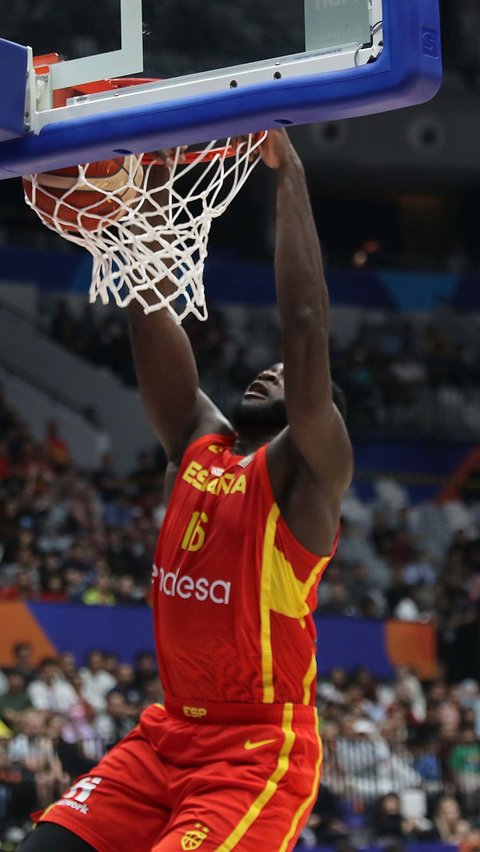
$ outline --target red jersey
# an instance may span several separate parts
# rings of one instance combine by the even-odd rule
[[[154,562],[152,599],[154,611],[155,636],[160,674],[167,699],[213,702],[314,704],[316,669],[316,633],[312,613],[317,604],[317,585],[335,550],[321,559],[303,547],[289,530],[274,499],[267,468],[266,445],[247,457],[232,454],[234,436],[206,435],[191,444],[184,455],[160,533]]]

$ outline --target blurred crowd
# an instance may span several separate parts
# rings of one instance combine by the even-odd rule
[[[342,340],[333,332],[331,344],[332,373],[347,397],[350,429],[358,434],[434,436],[438,438],[476,440],[480,437],[480,354],[478,320],[442,306],[427,320],[421,318],[415,322],[402,315],[366,313],[353,327],[355,332]],[[203,327],[196,322],[184,323],[195,351],[203,386],[224,411],[242,393],[257,371],[278,360],[278,328],[274,309],[255,310],[244,308],[249,330],[240,328],[237,315],[212,307],[208,323]],[[46,328],[55,340],[94,364],[113,370],[126,385],[136,384],[130,351],[126,319],[121,312],[106,315],[95,313],[91,305],[86,305],[76,314],[65,300],[58,300],[54,314],[45,321]]]
[[[440,679],[423,683],[408,668],[399,668],[390,682],[379,682],[366,669],[349,673],[338,667],[318,683],[317,700],[324,751],[324,771],[321,789],[311,816],[301,838],[300,847],[328,846],[341,850],[355,850],[374,842],[400,850],[412,842],[437,842],[473,848],[480,826],[480,691],[478,682],[470,679],[453,686]],[[1,849],[12,850],[31,826],[30,815],[44,808],[70,786],[73,778],[90,771],[101,756],[133,729],[143,708],[163,698],[153,653],[139,652],[132,664],[119,659],[115,653],[92,649],[85,660],[78,660],[66,650],[55,657],[37,660],[30,642],[19,642],[11,648],[12,665],[0,671],[0,827]]]
[[[46,658],[35,664],[33,646],[27,642],[19,642],[12,649],[12,666],[0,671],[0,837],[4,837],[0,849],[16,848],[16,844],[31,827],[31,814],[46,807],[67,789],[73,779],[88,772],[105,752],[132,730],[145,706],[162,701],[162,693],[154,655],[147,651],[138,653],[133,664],[119,660],[115,654],[93,649],[79,666],[72,653],[65,651],[55,658]]]
[[[480,826],[480,693],[478,680],[468,679],[450,686],[442,678],[422,683],[410,668],[399,667],[390,682],[379,682],[365,668],[349,673],[339,666],[318,682],[317,697],[324,751],[324,769],[320,793],[303,839],[304,845],[367,846],[373,841],[383,846],[394,843],[399,850],[407,843],[435,841],[459,846]]]

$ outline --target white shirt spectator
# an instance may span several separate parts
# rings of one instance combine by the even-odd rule
[[[55,713],[68,714],[69,709],[78,702],[78,697],[72,686],[62,678],[58,677],[48,684],[41,680],[34,680],[27,688],[27,692],[35,709],[40,710],[47,710]]]
[[[82,696],[91,706],[97,712],[101,712],[105,710],[106,704],[106,696],[116,685],[116,679],[108,672],[102,669],[97,671],[93,671],[89,668],[81,668],[80,673],[82,681]]]

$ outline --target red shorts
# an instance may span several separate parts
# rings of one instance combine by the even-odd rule
[[[321,771],[322,751],[315,708],[296,705],[184,705],[167,702],[167,708],[153,705],[143,713],[138,727],[115,747],[89,774],[78,779],[62,798],[42,814],[38,822],[54,822],[70,830],[101,852],[176,852],[201,848],[202,852],[225,852],[229,850],[283,852],[292,849],[316,799]]]

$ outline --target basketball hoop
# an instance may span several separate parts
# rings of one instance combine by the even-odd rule
[[[86,248],[94,258],[89,298],[92,303],[99,298],[104,305],[112,298],[118,306],[125,307],[134,299],[140,303],[146,314],[166,307],[179,324],[189,313],[204,321],[208,316],[203,283],[203,274],[212,220],[223,214],[260,160],[259,149],[267,132],[243,137],[239,145],[231,138],[221,142],[213,141],[201,150],[174,149],[166,161],[156,154],[125,156],[123,183],[118,187],[91,175],[90,164],[79,166],[75,178],[64,192],[57,176],[33,175],[24,179],[26,203],[35,211],[45,225],[70,241]],[[93,199],[90,207],[83,204],[80,213],[74,202],[85,189]]]

